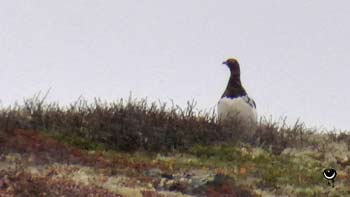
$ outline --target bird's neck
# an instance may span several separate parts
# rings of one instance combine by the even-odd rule
[[[228,83],[228,87],[242,87],[240,76],[240,74],[235,74],[231,73],[230,78]]]
[[[226,90],[222,96],[223,97],[230,97],[234,98],[235,97],[242,96],[246,95],[246,92],[241,83],[240,76],[241,75],[233,75],[231,74]]]

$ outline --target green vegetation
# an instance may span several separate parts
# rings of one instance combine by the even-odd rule
[[[261,119],[255,131],[249,131],[237,121],[228,126],[219,125],[216,121],[215,112],[209,113],[197,111],[194,102],[189,102],[185,110],[175,105],[168,106],[163,103],[149,103],[143,99],[139,100],[131,99],[108,103],[97,99],[91,105],[81,98],[73,104],[63,107],[56,103],[44,103],[45,98],[37,95],[30,99],[25,100],[23,105],[17,104],[11,107],[0,109],[0,174],[6,174],[14,180],[24,181],[1,168],[2,163],[12,163],[11,156],[13,152],[18,152],[21,158],[38,161],[48,164],[52,161],[72,163],[76,162],[80,165],[90,167],[111,178],[122,175],[128,177],[128,184],[134,177],[140,190],[135,191],[124,187],[111,189],[108,184],[95,182],[96,190],[102,192],[103,188],[128,196],[128,194],[152,195],[160,191],[181,192],[186,195],[246,194],[252,196],[279,195],[314,196],[342,196],[350,194],[349,184],[350,160],[350,135],[346,132],[336,132],[321,133],[305,127],[302,123],[296,122],[294,126],[287,126],[284,122],[278,123],[271,120]],[[322,170],[327,167],[337,168],[338,173],[335,188],[328,186],[322,175]],[[48,191],[51,186],[31,188],[35,195],[43,191]],[[36,179],[38,184],[44,182],[42,177],[49,178],[48,174]],[[23,168],[24,176],[31,176],[27,169]],[[32,159],[40,151],[40,159]],[[44,151],[50,158],[41,158]],[[0,195],[3,182],[0,176]],[[180,194],[162,193],[166,196]],[[74,175],[69,181],[76,180]]]

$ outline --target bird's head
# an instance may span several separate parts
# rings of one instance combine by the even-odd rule
[[[222,63],[226,65],[227,65],[233,75],[234,74],[238,75],[240,74],[240,70],[238,61],[237,60],[233,58],[230,58],[228,59]]]

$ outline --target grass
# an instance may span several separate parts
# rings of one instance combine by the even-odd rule
[[[217,123],[217,118],[214,112],[204,112],[195,110],[195,102],[188,102],[187,106],[183,109],[173,103],[169,106],[164,103],[150,103],[145,99],[130,99],[108,103],[96,98],[91,104],[81,98],[69,106],[61,106],[57,103],[45,103],[46,95],[41,98],[39,94],[30,99],[25,99],[23,103],[0,109],[0,144],[4,143],[10,134],[18,129],[36,132],[48,138],[56,139],[61,143],[75,147],[88,154],[102,155],[105,159],[112,161],[111,174],[118,174],[114,169],[118,165],[127,165],[131,168],[140,169],[157,166],[171,173],[194,169],[205,169],[216,173],[219,177],[223,175],[228,182],[235,191],[247,192],[246,188],[250,188],[253,193],[260,194],[280,195],[287,194],[304,196],[315,195],[348,195],[350,190],[343,186],[349,183],[347,178],[350,170],[347,166],[350,164],[350,135],[346,132],[331,132],[321,133],[314,129],[307,128],[302,122],[298,121],[292,126],[285,125],[285,120],[276,123],[270,119],[261,118],[255,131],[249,131],[237,121],[233,121],[232,125],[224,126]],[[336,168],[339,172],[339,183],[336,191],[329,189],[322,176],[322,170],[330,166]],[[137,176],[139,170],[127,172],[131,176]],[[222,190],[208,189],[216,194]],[[245,188],[241,190],[232,182]],[[2,153],[4,147],[0,146]]]
[[[260,120],[257,130],[248,134],[242,130],[247,129],[236,122],[228,127],[217,124],[215,112],[208,113],[195,111],[195,102],[189,102],[185,110],[174,104],[169,107],[164,103],[149,103],[144,99],[137,100],[130,98],[126,101],[122,99],[116,102],[110,103],[104,102],[96,98],[93,104],[89,104],[84,100],[80,99],[68,106],[63,107],[56,103],[44,103],[45,97],[41,98],[39,94],[30,99],[26,99],[22,105],[16,104],[0,111],[0,130],[10,130],[14,128],[30,129],[44,131],[51,135],[61,138],[85,149],[105,148],[126,151],[144,150],[149,151],[180,151],[187,150],[194,145],[207,145],[242,142],[266,148],[278,153],[288,147],[302,147],[310,144],[308,137],[312,132],[304,127],[302,123],[297,122],[292,127],[264,119]],[[334,139],[349,142],[350,138],[344,132],[340,137]]]

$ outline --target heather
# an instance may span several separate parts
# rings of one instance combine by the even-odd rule
[[[274,122],[271,118],[261,118],[257,127],[252,129],[234,119],[230,125],[219,125],[214,111],[201,111],[197,109],[194,101],[188,102],[187,107],[182,108],[173,103],[150,102],[145,99],[130,98],[109,102],[98,99],[91,103],[81,98],[69,105],[63,106],[57,103],[47,103],[44,96],[39,94],[29,99],[25,99],[23,103],[1,108],[0,113],[0,195],[69,196],[84,196],[91,194],[98,196],[212,196],[224,194],[235,196],[264,196],[268,195],[315,196],[349,196],[348,180],[350,157],[349,147],[350,135],[345,131],[321,131],[309,128],[300,121],[288,126],[283,119]],[[333,189],[322,176],[322,170],[327,167],[333,167],[339,172]]]

